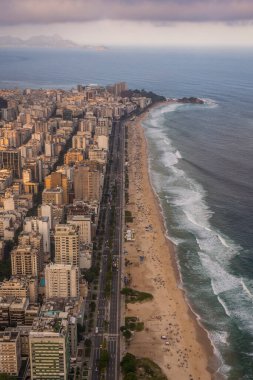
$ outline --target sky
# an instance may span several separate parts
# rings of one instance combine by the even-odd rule
[[[114,46],[192,46],[253,46],[253,0],[0,0],[0,36],[9,35],[23,38],[27,38],[33,35],[47,35],[58,34],[62,37],[84,45],[88,44]]]

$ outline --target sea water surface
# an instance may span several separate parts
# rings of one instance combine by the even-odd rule
[[[182,283],[191,306],[208,333],[222,364],[219,371],[230,380],[253,380],[253,150],[253,52],[248,50],[222,50],[116,49],[100,52],[73,50],[66,51],[15,49],[0,49],[0,87],[45,88],[70,88],[79,83],[96,83],[105,84],[123,80],[132,88],[145,88],[169,97],[195,96],[206,99],[206,105],[167,105],[151,112],[144,125],[148,141],[151,179],[159,197],[170,237],[177,246],[177,260],[181,274]]]

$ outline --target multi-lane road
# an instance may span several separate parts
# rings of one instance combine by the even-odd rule
[[[111,137],[109,155],[109,165],[105,180],[101,205],[100,218],[100,222],[104,227],[103,234],[102,249],[101,266],[99,278],[99,289],[97,301],[96,325],[94,333],[91,355],[91,370],[90,379],[97,380],[101,377],[98,370],[98,363],[104,339],[106,339],[109,356],[109,362],[106,374],[106,379],[111,380],[118,380],[120,377],[120,333],[121,311],[121,292],[122,254],[122,249],[124,218],[124,169],[125,161],[124,157],[125,143],[125,133],[124,122],[118,122],[114,124]],[[111,251],[108,246],[108,242],[110,237],[110,225],[112,221],[112,207],[108,199],[108,194],[112,194],[113,189],[115,189],[113,202],[115,213],[114,217],[115,223],[114,237]],[[108,270],[111,265],[110,255],[112,255],[112,260],[116,264],[112,270],[111,287],[111,291],[110,296],[106,298],[105,290],[106,284],[106,275]],[[110,322],[107,327],[105,321]]]

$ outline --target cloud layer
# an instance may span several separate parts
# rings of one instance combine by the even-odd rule
[[[107,19],[110,20],[121,20],[142,21],[161,22],[190,21],[194,22],[217,21],[233,22],[240,21],[249,21],[253,20],[253,0],[0,0],[0,25],[35,24],[59,23],[66,22],[83,22]]]

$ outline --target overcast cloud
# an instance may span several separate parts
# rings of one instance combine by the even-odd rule
[[[253,0],[0,0],[0,25],[39,24],[94,21],[106,19],[111,20],[147,21],[160,22],[187,21],[193,22],[218,21],[233,22],[253,20]]]

